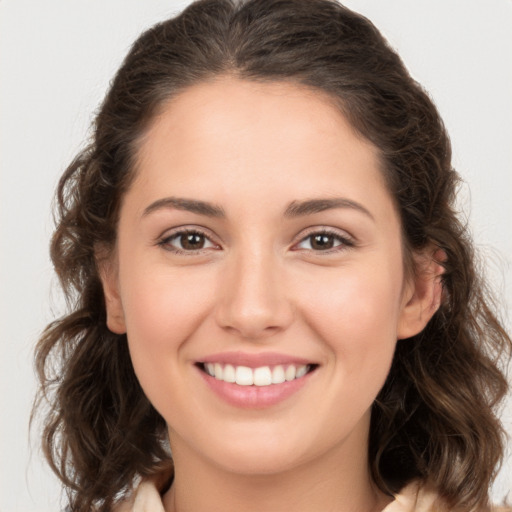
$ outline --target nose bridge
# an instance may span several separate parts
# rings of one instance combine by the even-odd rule
[[[252,244],[243,249],[234,252],[229,260],[221,286],[221,294],[222,298],[219,302],[218,313],[218,321],[223,328],[234,331],[245,338],[261,338],[286,328],[292,317],[292,308],[286,297],[284,283],[284,278],[278,255],[270,247],[264,247],[260,244]]]

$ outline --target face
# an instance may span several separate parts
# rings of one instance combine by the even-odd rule
[[[116,251],[108,268],[102,271],[110,330],[127,334],[134,369],[147,396],[167,422],[174,455],[186,454],[235,472],[265,474],[287,470],[332,454],[346,459],[365,458],[371,405],[387,377],[397,339],[417,333],[427,321],[421,288],[405,279],[399,218],[380,172],[377,150],[358,136],[331,102],[320,93],[284,83],[260,84],[224,78],[188,89],[165,106],[142,140],[135,179],[121,206]]]

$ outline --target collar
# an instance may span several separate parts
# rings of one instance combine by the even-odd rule
[[[413,481],[405,487],[395,497],[394,501],[389,504],[382,512],[438,512],[444,509],[438,502],[438,495],[430,486],[422,484],[420,481]],[[167,481],[160,476],[149,479],[144,479],[140,482],[132,496],[128,501],[124,501],[117,506],[114,512],[165,512],[162,501],[160,490],[162,488],[161,481]]]

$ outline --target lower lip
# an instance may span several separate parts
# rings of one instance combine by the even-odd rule
[[[300,378],[278,384],[273,384],[266,386],[243,386],[233,383],[229,383],[213,378],[202,370],[198,368],[202,377],[212,391],[229,404],[241,408],[253,408],[253,409],[270,407],[279,403],[285,400],[300,390],[308,381],[313,372],[309,372],[304,376]]]

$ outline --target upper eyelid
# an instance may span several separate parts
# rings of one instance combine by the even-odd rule
[[[325,227],[319,227],[317,226],[305,232],[303,231],[296,241],[294,241],[290,248],[293,252],[311,253],[320,256],[326,256],[330,254],[338,254],[358,246],[357,241],[354,237],[344,230],[323,226]],[[317,234],[323,234],[334,237],[339,239],[340,244],[331,248],[323,250],[316,250],[307,248],[303,249],[298,246],[309,238]]]
[[[356,238],[347,231],[343,229],[330,226],[315,225],[317,226],[311,226],[300,231],[294,238],[292,242],[292,247],[309,237],[315,234],[326,234],[339,237],[341,239],[349,240],[351,243],[356,244]],[[192,224],[179,226],[165,230],[161,235],[156,238],[156,243],[161,243],[182,233],[198,233],[206,237],[213,243],[217,245],[223,245],[219,238],[210,230],[204,227]]]
[[[297,235],[295,243],[299,242],[312,235],[317,234],[326,234],[342,238],[347,239],[355,243],[356,242],[356,238],[346,230],[329,226],[313,226],[303,230]]]
[[[209,229],[200,226],[192,225],[184,225],[176,227],[167,229],[160,234],[156,239],[156,241],[159,242],[166,239],[174,237],[180,234],[187,233],[197,233],[203,235],[214,243],[219,244],[218,237],[213,234]]]
[[[192,226],[182,226],[165,230],[160,236],[155,239],[154,244],[157,247],[171,253],[191,256],[203,254],[212,250],[217,250],[222,249],[221,245],[215,238],[215,237],[208,234],[208,230],[196,226]],[[186,250],[174,246],[174,240],[181,235],[188,233],[196,233],[205,237],[214,247],[206,247],[195,249]]]

